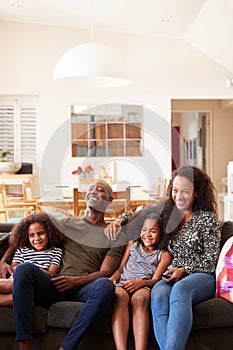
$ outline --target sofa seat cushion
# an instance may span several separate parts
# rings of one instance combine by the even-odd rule
[[[226,300],[222,298],[214,298],[203,302],[195,306],[193,312],[194,317],[193,322],[193,329],[213,328],[220,327],[224,327],[233,326],[233,304]]]
[[[51,305],[50,309],[49,309],[47,322],[49,326],[57,328],[62,328],[69,329],[77,317],[83,305],[84,304],[80,302],[66,301],[61,301],[63,302],[58,302]]]
[[[45,309],[40,307],[35,306],[33,309],[33,333],[40,333],[38,334],[45,333],[47,330],[47,318],[48,310]],[[13,308],[11,307],[0,307],[0,333],[15,333],[15,328],[13,316]]]
[[[76,319],[84,304],[84,303],[80,302],[70,301],[64,301],[58,302],[53,304],[49,309],[47,322],[49,327],[62,328],[69,329],[73,323]],[[111,315],[111,308],[106,316],[106,314],[101,318],[102,314],[92,325],[91,330],[94,331],[104,333],[111,333],[110,321]]]

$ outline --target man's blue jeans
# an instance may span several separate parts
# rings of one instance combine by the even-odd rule
[[[156,283],[152,290],[151,297],[151,305],[154,331],[156,338],[161,350],[184,350],[192,327],[193,317],[192,306],[215,296],[215,275],[204,273],[194,273],[184,278],[172,285],[162,280]]]
[[[51,282],[51,277],[33,264],[29,263],[25,263],[17,266],[14,273],[13,292],[13,303],[14,317],[16,328],[16,341],[30,340],[32,335],[32,308],[33,304],[45,307],[49,307],[53,302],[64,300],[71,300],[85,302],[77,318],[73,324],[70,330],[64,339],[61,345],[65,350],[72,350],[76,348],[84,333],[95,320],[97,318],[102,315],[107,311],[115,296],[115,285],[107,278],[100,278],[91,283],[75,288],[66,292],[58,292]]]

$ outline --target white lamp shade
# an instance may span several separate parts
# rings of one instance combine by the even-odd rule
[[[101,87],[120,86],[130,84],[131,82],[126,76],[125,68],[120,56],[118,53],[111,48],[101,44],[91,43],[86,43],[73,47],[62,55],[56,65],[53,74],[53,78],[54,80],[58,79],[76,77],[85,78],[86,82],[91,85]]]

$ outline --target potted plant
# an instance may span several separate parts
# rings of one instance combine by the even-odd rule
[[[9,161],[8,160],[8,155],[12,154],[11,153],[10,151],[2,149],[0,149],[0,161],[3,162]]]
[[[9,174],[14,174],[18,171],[19,171],[22,165],[21,163],[12,161],[7,157],[12,153],[8,150],[2,149],[0,149],[0,172],[2,175]]]

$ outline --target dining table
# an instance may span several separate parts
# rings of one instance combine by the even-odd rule
[[[37,205],[38,211],[44,211],[54,213],[58,213],[65,217],[69,216],[73,216],[73,189],[71,185],[69,188],[63,187],[57,189],[46,194],[37,200]],[[158,201],[158,199],[152,196],[147,193],[139,186],[130,186],[130,202],[128,207],[130,211],[134,211],[143,207],[148,204],[156,204]],[[86,208],[85,193],[83,195],[83,202],[81,199],[80,203],[82,211],[84,212]],[[118,188],[115,186],[114,190],[122,191],[123,187]],[[119,200],[117,204],[117,207],[119,207]],[[114,208],[114,201],[112,206]]]

